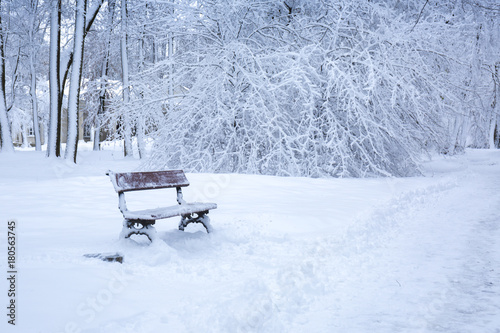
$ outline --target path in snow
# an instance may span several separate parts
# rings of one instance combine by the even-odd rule
[[[366,234],[361,228],[348,236],[340,251],[345,254],[343,262],[350,277],[346,280],[335,281],[343,287],[326,294],[305,317],[317,312],[316,322],[324,323],[321,330],[327,332],[332,326],[337,331],[364,331],[368,329],[380,332],[500,332],[500,231],[500,165],[497,152],[487,157],[471,151],[469,160],[470,166],[459,173],[456,184],[432,186],[420,191],[407,193],[391,205],[382,208],[362,224],[371,226]],[[354,244],[358,252],[350,252]],[[332,273],[339,267],[336,263]],[[332,255],[336,259],[338,253]]]
[[[220,205],[211,215],[215,232],[209,235],[195,228],[185,233],[175,230],[176,221],[157,223],[160,240],[149,246],[131,241],[115,241],[121,227],[116,195],[104,172],[107,168],[132,169],[132,162],[110,160],[102,155],[89,155],[77,168],[20,154],[14,158],[0,157],[1,186],[2,220],[13,217],[19,220],[19,258],[20,264],[19,331],[34,332],[368,332],[500,332],[500,230],[500,151],[469,151],[467,155],[429,163],[427,167],[430,176],[426,178],[353,180],[288,178],[237,175],[225,176],[187,174],[192,184],[185,192],[185,198],[212,199]],[[121,251],[126,257],[123,265],[82,258],[82,253]],[[162,199],[153,194],[135,198],[141,205],[162,204]]]

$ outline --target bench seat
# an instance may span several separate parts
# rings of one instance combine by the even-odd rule
[[[185,204],[159,208],[142,210],[134,211],[127,211],[129,210],[123,212],[124,218],[131,220],[154,220],[167,218],[177,216],[185,215],[194,213],[207,211],[218,208],[215,203],[183,203]]]

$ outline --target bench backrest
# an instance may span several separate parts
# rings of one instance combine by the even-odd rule
[[[167,171],[145,172],[114,173],[110,171],[108,173],[115,188],[116,192],[120,193],[130,191],[169,188],[175,188],[188,186],[189,183],[183,171],[184,170],[169,170]]]

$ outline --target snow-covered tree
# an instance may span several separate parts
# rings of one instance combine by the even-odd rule
[[[7,110],[6,100],[5,81],[5,54],[4,50],[5,34],[5,30],[2,23],[2,7],[2,1],[0,0],[0,128],[1,148],[3,152],[13,152],[14,148],[12,140],[10,125]]]
[[[47,152],[47,156],[60,156],[62,104],[65,90],[66,82],[71,70],[74,61],[75,53],[75,41],[78,36],[78,43],[80,31],[76,33],[76,19],[78,19],[78,8],[82,6],[78,1],[76,8],[74,33],[72,47],[65,49],[61,57],[61,49],[64,47],[61,44],[61,15],[62,9],[60,0],[52,0],[51,6],[50,63],[49,76],[51,91],[49,136]],[[84,15],[82,44],[87,33],[90,29],[103,3],[103,0],[96,0],[81,14]],[[68,139],[71,140],[70,146],[75,145],[75,148],[66,148],[65,157],[70,159],[73,154],[76,160],[77,138],[73,139],[75,122],[74,121],[75,115],[68,114],[68,118],[72,118],[68,123],[68,134],[71,132],[71,139],[68,135]],[[74,105],[69,104],[67,109],[72,108],[71,112],[74,112]],[[74,96],[71,103],[75,103]],[[70,40],[68,35],[64,38]],[[82,65],[77,63],[77,67]],[[79,103],[79,99],[75,102]]]
[[[36,55],[40,44],[35,38],[41,22],[36,18],[41,16],[39,10],[39,4],[38,0],[31,0],[29,10],[30,17],[28,33],[30,43],[29,54],[29,58],[31,78],[30,91],[32,106],[33,129],[35,140],[35,146],[37,151],[41,151],[41,137],[40,133],[38,101],[37,92],[37,74],[36,67],[37,57]]]
[[[67,139],[65,155],[65,159],[71,160],[76,163],[78,136],[78,115],[80,96],[80,90],[82,74],[82,69],[84,48],[85,28],[87,5],[87,0],[77,0],[76,5],[76,13],[74,33],[73,52],[73,64],[70,79],[70,86],[68,100],[68,124]]]
[[[60,137],[61,115],[61,106],[60,69],[60,63],[61,15],[61,0],[51,0],[50,15],[50,53],[49,60],[50,64],[49,69],[50,95],[50,120],[48,133],[47,156],[50,157],[56,157],[60,156]]]
[[[97,129],[106,124],[112,132],[119,126],[126,156],[132,154],[132,135],[136,135],[140,156],[144,156],[144,134],[154,141],[150,165],[159,168],[181,167],[187,170],[317,176],[342,176],[410,175],[417,173],[421,155],[434,150],[452,154],[469,147],[498,147],[498,123],[498,47],[500,43],[498,33],[499,6],[492,0],[422,1],[373,0],[365,2],[308,0],[272,0],[264,2],[229,0],[121,1],[120,23],[113,28],[114,1],[108,1],[108,15],[96,16],[102,1],[94,1],[88,12],[84,35],[96,19],[89,46],[94,57],[85,59],[85,103],[91,115],[88,119]],[[61,59],[59,102],[74,56],[67,47]],[[121,94],[112,94],[108,84],[119,81]]]
[[[46,48],[44,42],[44,32],[46,28],[47,19],[45,3],[35,0],[5,1],[4,15],[5,21],[2,28],[9,33],[6,39],[4,59],[6,66],[6,102],[13,133],[15,137],[29,129],[37,150],[41,150],[41,140],[40,127],[45,126],[44,103],[39,103],[39,99],[43,99],[47,68],[46,64],[43,60],[46,54]],[[27,136],[23,136],[23,145],[28,145]],[[27,113],[31,116],[26,117]]]
[[[265,4],[234,1],[201,1],[195,6],[178,4],[176,18],[179,23],[171,27],[177,36],[177,49],[172,59],[160,62],[143,73],[142,81],[149,80],[145,93],[156,105],[146,102],[137,106],[143,113],[156,114],[159,122],[151,164],[157,167],[179,167],[202,171],[262,173],[267,174],[324,176],[408,175],[415,171],[419,156],[431,146],[443,145],[445,133],[441,114],[451,109],[447,92],[440,83],[446,81],[433,64],[446,60],[440,56],[438,45],[431,44],[439,38],[430,34],[440,30],[439,24],[426,33],[430,25],[424,19],[415,27],[415,20],[405,21],[395,9],[382,3],[327,3],[320,1],[270,1]],[[168,96],[170,78],[175,82],[174,107],[167,107],[167,99],[160,96]],[[175,70],[173,77],[168,75],[172,65]]]
[[[107,95],[107,83],[110,64],[110,56],[111,38],[113,26],[115,10],[115,0],[108,0],[108,12],[106,24],[106,34],[104,44],[104,56],[102,62],[99,90],[99,99],[98,110],[95,119],[94,124],[95,128],[94,137],[94,150],[100,150],[100,135],[101,133],[100,128],[101,128],[99,116],[104,114],[107,107],[107,101],[106,103]]]
[[[473,47],[471,48],[469,73],[470,77],[467,83],[467,88],[471,91],[466,94],[470,95],[471,103],[470,111],[472,118],[470,124],[471,145],[475,147],[499,148],[498,139],[500,135],[500,108],[497,101],[499,92],[499,83],[498,68],[500,65],[500,52],[498,51],[500,43],[500,31],[499,27],[500,15],[500,4],[494,1],[472,1],[466,3],[470,18],[473,23],[474,33],[470,42]]]
[[[121,38],[120,42],[121,48],[122,78],[123,90],[123,103],[126,108],[130,100],[129,68],[127,40],[128,34],[127,23],[128,19],[127,14],[127,0],[121,0]],[[124,142],[124,156],[133,156],[131,132],[132,122],[129,112],[125,111],[123,115],[123,120],[122,127]]]

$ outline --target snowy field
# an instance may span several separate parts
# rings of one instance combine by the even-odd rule
[[[110,148],[102,152],[79,151],[79,165],[45,158],[42,152],[19,151],[12,155],[0,154],[1,285],[3,315],[0,332],[110,332],[500,332],[500,150],[469,151],[463,156],[436,159],[425,164],[426,177],[374,179],[315,179],[241,175],[186,174],[192,185],[184,191],[185,200],[217,202],[219,208],[210,213],[214,233],[206,234],[199,225],[191,225],[183,232],[176,230],[178,218],[157,221],[159,239],[150,245],[142,239],[118,241],[122,220],[117,197],[105,170],[128,171],[139,168],[139,160],[123,160],[119,153]],[[16,327],[7,324],[6,237],[8,219],[17,220],[18,284]],[[153,208],[175,202],[175,191],[132,193],[127,200],[130,208]],[[125,256],[123,264],[84,258],[84,253],[119,252]]]

